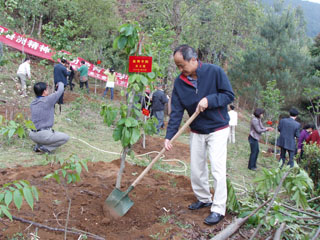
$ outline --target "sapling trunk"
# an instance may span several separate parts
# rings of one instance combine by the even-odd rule
[[[123,172],[125,167],[125,162],[126,156],[128,152],[130,149],[129,147],[125,147],[123,150],[122,155],[121,153],[121,157],[120,168],[117,176],[116,187],[116,188],[120,189],[121,185],[121,181]]]
[[[125,148],[124,146],[121,156],[120,168],[117,177],[116,184],[116,188],[120,189],[121,185],[121,181],[123,172],[125,167],[125,164],[126,156],[130,149],[130,146],[126,146]],[[131,114],[131,113],[133,106],[135,94],[135,92],[133,89],[132,92],[130,96],[129,101],[127,112],[127,116],[128,118]]]

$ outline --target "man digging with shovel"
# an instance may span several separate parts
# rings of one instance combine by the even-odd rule
[[[227,197],[226,171],[227,144],[229,132],[229,119],[227,106],[234,100],[234,94],[230,83],[226,75],[222,69],[215,65],[203,63],[199,61],[196,51],[191,47],[187,45],[181,45],[175,49],[173,56],[176,65],[179,69],[181,73],[175,80],[172,95],[170,119],[168,125],[164,145],[166,150],[172,149],[171,139],[178,130],[185,110],[187,110],[189,116],[198,111],[201,112],[190,125],[191,131],[190,137],[191,169],[191,186],[198,201],[188,206],[189,210],[196,210],[205,207],[210,207],[211,213],[204,221],[207,225],[213,225],[222,220],[225,214]],[[213,200],[210,191],[207,155],[210,161],[215,191]]]

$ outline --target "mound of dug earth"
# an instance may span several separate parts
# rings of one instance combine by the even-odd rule
[[[196,200],[192,192],[190,181],[187,177],[174,175],[152,170],[148,173],[129,195],[134,204],[127,214],[119,218],[112,217],[105,209],[105,201],[114,188],[119,166],[121,160],[116,160],[110,163],[102,162],[88,163],[89,172],[83,172],[80,183],[68,185],[69,195],[72,199],[68,227],[88,232],[107,239],[206,239],[218,232],[231,221],[231,216],[227,215],[224,220],[217,225],[212,227],[206,226],[202,220],[210,213],[208,207],[197,211],[191,211],[186,208],[190,203]],[[20,212],[12,206],[11,212],[14,216],[55,228],[64,229],[68,207],[68,203],[64,188],[53,180],[45,181],[43,177],[54,170],[54,166],[48,166],[19,167],[8,169],[0,169],[0,185],[20,179],[27,180],[39,190],[39,201],[35,203],[33,212],[24,202]],[[64,232],[48,230],[16,220],[12,221],[2,218],[0,222],[0,239],[7,239],[17,233],[23,233],[25,237],[37,232],[40,240],[51,240],[64,239]],[[121,191],[125,191],[144,168],[127,163],[123,177]],[[68,233],[67,239],[80,239],[79,235]],[[87,239],[96,239],[91,237]]]

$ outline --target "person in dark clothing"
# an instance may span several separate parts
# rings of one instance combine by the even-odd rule
[[[250,146],[251,151],[248,164],[248,169],[251,170],[255,171],[257,168],[256,164],[259,152],[259,141],[262,133],[267,131],[271,131],[275,130],[271,127],[264,127],[262,123],[262,119],[265,112],[265,110],[260,108],[256,108],[253,114],[254,116],[251,121],[250,126],[250,133],[248,139]]]
[[[277,147],[278,145],[281,149],[280,156],[280,161],[282,161],[282,165],[281,168],[282,168],[285,162],[286,156],[286,152],[290,153],[289,154],[289,160],[288,164],[291,167],[295,166],[293,161],[296,151],[296,139],[299,139],[300,133],[300,123],[299,123],[295,120],[299,113],[296,109],[292,108],[289,112],[290,116],[289,118],[285,118],[281,119],[279,123],[278,130],[280,133],[279,139],[278,137],[277,142]]]
[[[156,91],[152,94],[151,98],[153,111],[153,115],[157,118],[158,122],[158,125],[156,126],[157,130],[157,134],[161,133],[160,132],[160,128],[163,128],[164,126],[164,112],[165,104],[168,103],[168,96],[165,95],[161,85],[160,83],[157,87]]]
[[[226,173],[227,145],[229,130],[229,119],[227,105],[234,101],[234,94],[229,80],[222,68],[213,64],[203,63],[198,59],[197,52],[191,47],[187,45],[181,45],[175,49],[173,55],[175,63],[181,73],[174,81],[174,87],[172,93],[170,118],[164,143],[165,149],[169,150],[173,148],[171,140],[178,131],[185,109],[190,117],[196,112],[200,113],[190,125],[191,130],[190,137],[190,153],[191,185],[197,201],[187,207],[192,211],[205,207],[210,207],[210,215],[204,219],[204,223],[211,225],[216,224],[222,220],[226,211],[227,194]],[[214,197],[212,198],[209,181],[209,169],[207,161],[207,157],[210,159],[211,171],[214,181]]]
[[[67,62],[65,59],[61,59],[60,63],[56,64],[54,67],[54,83],[56,87],[60,81],[61,82],[65,85],[63,86],[66,87],[68,83],[67,80],[67,76],[70,76],[71,72],[67,70]],[[57,103],[60,105],[63,104],[63,98],[64,94],[63,92]]]
[[[68,61],[67,66],[70,72],[70,75],[68,77],[68,84],[70,88],[71,91],[73,91],[73,89],[75,85],[75,84],[72,83],[74,76],[74,70],[70,63]]]

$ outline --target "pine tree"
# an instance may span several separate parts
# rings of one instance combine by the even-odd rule
[[[265,20],[261,27],[259,33],[254,40],[254,44],[251,49],[248,49],[241,58],[236,59],[233,63],[229,75],[235,86],[239,86],[238,92],[243,95],[253,105],[261,87],[264,88],[269,80],[276,80],[277,86],[281,91],[285,98],[285,102],[288,107],[297,103],[301,97],[301,89],[311,81],[308,73],[311,67],[309,54],[306,50],[306,43],[305,26],[301,9],[284,9],[282,4],[278,3],[271,9],[267,12]]]

